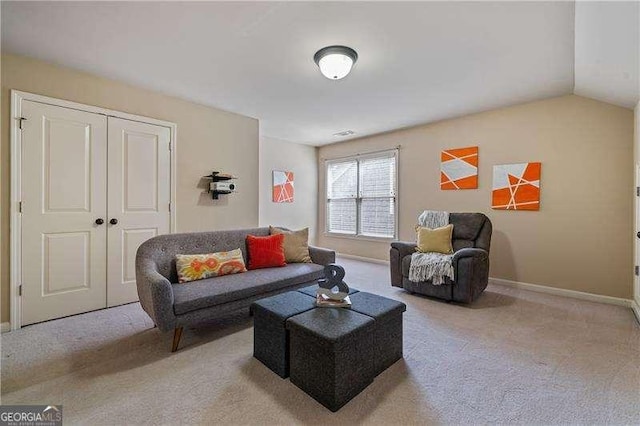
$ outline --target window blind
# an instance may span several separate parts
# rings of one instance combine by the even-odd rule
[[[327,162],[326,170],[327,176],[327,219],[326,227],[328,232],[387,238],[394,238],[396,227],[396,151],[369,155],[361,157]]]
[[[333,163],[329,163],[327,169],[327,191],[328,207],[327,211],[328,221],[328,232],[334,232],[352,234],[356,234],[357,226],[356,221],[357,211],[358,165],[356,160]]]

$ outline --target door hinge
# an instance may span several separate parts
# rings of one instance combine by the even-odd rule
[[[170,141],[168,147],[169,147],[169,151],[172,151],[172,144]]]
[[[18,295],[21,296],[22,296],[22,287],[24,286],[20,285],[18,287]]]
[[[18,203],[18,212],[21,213],[23,212],[23,203],[24,202],[20,201]]]
[[[19,117],[19,118],[16,119],[19,120],[19,129],[22,130],[23,128],[23,124],[25,120],[26,122],[27,118],[23,117]]]
[[[171,211],[171,203],[168,204],[169,210],[170,213]]]
[[[640,186],[638,187],[636,187],[636,196],[640,197]]]
[[[640,276],[640,266],[637,265],[634,267],[634,271],[636,276]]]

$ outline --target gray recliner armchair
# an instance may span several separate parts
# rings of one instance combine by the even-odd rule
[[[422,282],[413,282],[408,279],[411,256],[416,250],[416,244],[407,242],[392,242],[390,250],[390,269],[392,286],[403,288],[411,293],[417,293],[450,301],[470,303],[477,299],[487,286],[489,274],[489,255],[492,231],[492,224],[488,217],[481,213],[450,213],[449,222],[454,225],[452,240],[454,252],[453,264],[454,270],[454,282],[445,277],[445,283],[441,285],[433,285],[430,281]]]

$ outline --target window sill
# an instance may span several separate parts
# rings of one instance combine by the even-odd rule
[[[361,235],[348,234],[329,232],[324,232],[325,237],[345,239],[355,240],[362,241],[367,241],[385,243],[389,243],[393,241],[397,241],[395,237],[380,237]]]

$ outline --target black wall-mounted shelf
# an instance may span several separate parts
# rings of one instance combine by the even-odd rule
[[[211,179],[212,182],[219,182],[233,180],[238,178],[229,174],[225,174],[220,172],[214,171],[209,175],[203,176],[204,178]],[[213,199],[219,199],[219,195],[225,195],[230,194],[234,191],[220,190],[210,190]]]

